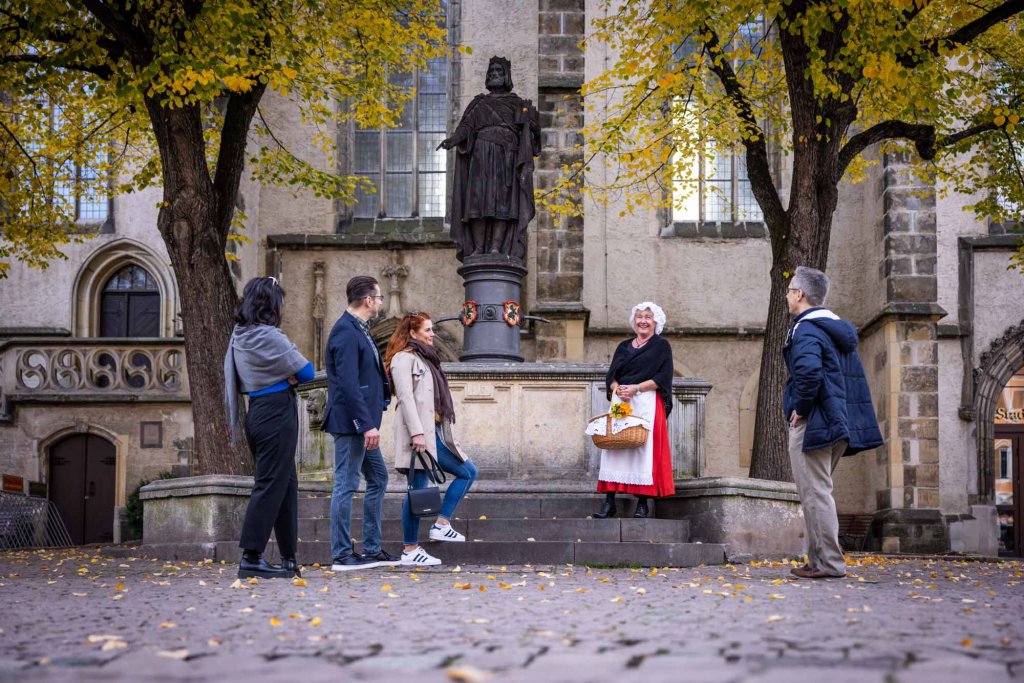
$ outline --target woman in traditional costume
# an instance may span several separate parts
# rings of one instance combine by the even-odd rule
[[[672,393],[673,364],[671,345],[660,335],[666,322],[664,311],[653,302],[642,302],[631,308],[630,323],[636,335],[619,344],[613,356],[606,378],[607,397],[615,403],[629,403],[632,417],[644,419],[649,427],[648,438],[642,446],[628,449],[602,450],[597,490],[606,494],[605,504],[594,518],[611,518],[617,514],[616,493],[632,494],[637,497],[635,518],[647,518],[650,514],[648,498],[669,496],[675,493],[671,454],[667,426],[667,418],[672,409]]]

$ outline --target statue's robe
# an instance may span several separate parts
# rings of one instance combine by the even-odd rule
[[[462,141],[457,145],[450,212],[451,233],[458,246],[457,257],[460,261],[478,246],[484,250],[487,245],[475,245],[470,225],[472,220],[483,218],[510,222],[503,252],[521,260],[525,257],[527,225],[536,213],[533,182],[534,158],[540,151],[539,114],[531,102],[520,98],[513,93],[479,95],[470,103],[452,137]]]

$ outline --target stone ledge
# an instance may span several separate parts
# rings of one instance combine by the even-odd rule
[[[726,496],[735,495],[756,498],[767,498],[790,501],[799,502],[799,495],[795,484],[788,482],[779,482],[759,479],[728,477],[712,477],[705,478],[677,481],[676,485],[677,491],[674,497],[719,496]]]
[[[888,303],[881,310],[859,329],[859,335],[862,339],[890,320],[920,320],[935,322],[947,315],[947,311],[936,303],[902,302],[904,303]]]
[[[455,248],[455,243],[448,232],[438,231],[425,232],[395,233],[390,232],[327,234],[280,234],[267,236],[267,248],[298,250],[311,248],[318,249],[359,250],[389,248]]]

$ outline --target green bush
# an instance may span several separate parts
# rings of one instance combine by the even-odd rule
[[[152,479],[147,479],[141,480],[128,496],[125,509],[125,515],[128,537],[131,539],[141,539],[143,535],[143,505],[140,499],[140,489],[152,481],[177,478],[179,476],[169,471],[163,471],[158,474]]]

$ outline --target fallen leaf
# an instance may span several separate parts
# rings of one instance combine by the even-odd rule
[[[483,585],[479,585],[478,588],[479,591],[483,592],[487,590],[487,587]]]
[[[105,642],[101,648],[102,651],[110,651],[118,649],[123,649],[127,648],[127,643],[122,640],[112,640]]]
[[[635,592],[636,592],[637,595],[645,595],[647,591],[644,588],[640,587],[642,588],[637,588]]]
[[[165,621],[159,624],[159,628],[165,629],[169,629],[176,628],[177,625],[171,621]]]
[[[309,621],[309,625],[312,627],[319,627],[322,622],[320,617],[314,617]]]
[[[123,640],[123,637],[118,635],[89,635],[86,639],[88,643],[92,644],[100,642],[106,642],[116,640]]]
[[[487,518],[487,516],[485,515],[480,515],[478,519],[481,520],[486,520]]]
[[[292,584],[292,585],[302,587],[307,586],[308,582],[307,579],[301,578],[294,578]]]
[[[279,618],[275,616],[276,617],[271,617],[269,621],[270,625],[274,627],[279,627],[283,625],[283,623]]]
[[[390,591],[393,589],[391,584],[384,584],[379,588],[383,591]]]
[[[452,571],[452,573],[457,573],[461,572],[461,567],[460,565],[456,565],[456,566]]]
[[[168,650],[158,651],[156,655],[163,657],[174,659],[182,661],[188,658],[189,652],[187,649],[179,649],[175,650]]]
[[[76,597],[85,597],[89,594],[82,592],[73,592],[72,595]]]
[[[236,579],[231,585],[230,583],[230,588],[235,589],[244,589],[245,587],[242,583],[241,579]]]
[[[123,582],[119,582],[115,585],[114,589],[119,592],[123,590],[124,590],[124,586]]]
[[[448,679],[462,683],[481,683],[492,678],[494,674],[479,670],[471,666],[463,665],[465,666],[451,667],[445,670]]]
[[[619,603],[622,602],[622,597],[616,597],[611,599],[611,602],[615,603]]]
[[[973,646],[973,643],[971,639],[965,639],[960,642],[961,646],[965,647],[969,647]]]
[[[772,623],[786,619],[781,615],[775,614],[767,617],[764,623]]]
[[[223,642],[220,638],[210,637],[207,642],[208,646],[213,647],[219,647]]]

